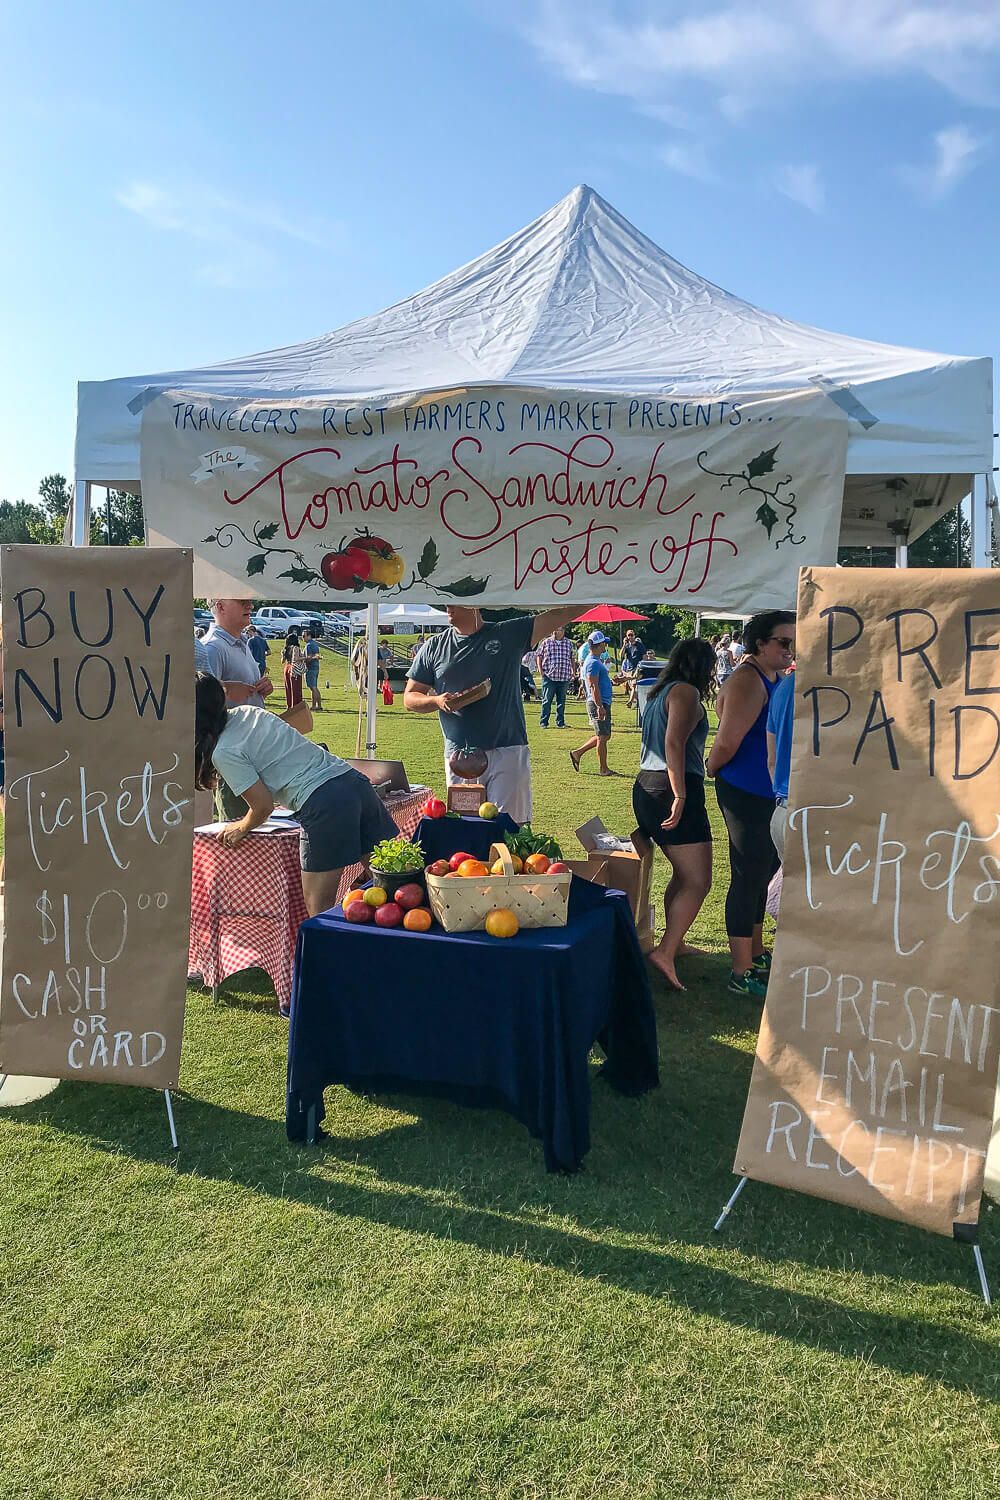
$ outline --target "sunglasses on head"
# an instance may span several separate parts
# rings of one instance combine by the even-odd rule
[[[768,639],[777,644],[790,653],[794,650],[794,638],[780,637],[773,636]]]

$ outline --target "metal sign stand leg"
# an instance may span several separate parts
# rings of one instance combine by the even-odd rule
[[[972,1248],[974,1261],[979,1280],[982,1297],[987,1307],[992,1307],[992,1298],[983,1260],[981,1248],[978,1243],[973,1243]],[[748,1177],[742,1176],[713,1226],[713,1232],[720,1232],[737,1201],[749,1181]]]
[[[725,1205],[713,1227],[714,1232],[720,1231],[739,1197],[749,1180],[748,1176],[742,1176],[739,1181],[734,1191]]]
[[[166,1107],[171,1143],[174,1150],[180,1149],[179,1148],[173,1112],[171,1094],[169,1089],[163,1090]]]
[[[992,1305],[990,1290],[986,1275],[980,1245],[977,1243],[972,1246],[975,1264],[979,1279],[982,1296],[987,1307]]]

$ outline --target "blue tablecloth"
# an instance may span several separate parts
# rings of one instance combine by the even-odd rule
[[[507,813],[500,813],[497,818],[488,820],[473,816],[464,816],[459,819],[446,817],[438,819],[422,818],[413,837],[425,851],[425,861],[428,865],[439,858],[447,858],[462,849],[475,858],[485,859],[492,843],[502,841],[504,834],[516,832],[519,826]]]
[[[590,1081],[587,1056],[596,1040],[605,1052],[604,1076],[621,1092],[642,1093],[659,1083],[655,1021],[645,965],[625,895],[573,878],[567,927],[524,930],[510,940],[494,940],[482,932],[448,935],[436,928],[424,934],[349,924],[338,910],[306,920],[299,933],[289,1041],[286,1128],[290,1140],[310,1139],[323,1115],[323,1088],[336,1082],[363,1092],[432,1093],[466,1104],[503,1108],[542,1140],[548,1170],[576,1171],[589,1147]]]

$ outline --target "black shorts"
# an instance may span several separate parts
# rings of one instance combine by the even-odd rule
[[[667,772],[646,771],[639,774],[633,787],[633,808],[638,828],[653,842],[665,851],[672,845],[682,845],[711,842],[711,829],[706,808],[704,777],[689,774],[685,776],[685,805],[679,822],[673,829],[663,830],[662,821],[669,816],[673,803],[673,793]]]
[[[353,767],[320,785],[295,814],[302,827],[300,838],[300,862],[303,872],[319,873],[363,863],[377,842],[398,836],[399,830],[368,780]]]

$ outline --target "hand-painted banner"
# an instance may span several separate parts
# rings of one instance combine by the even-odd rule
[[[1000,578],[997,572],[803,569],[799,595],[794,737],[780,921],[753,1074],[735,1165],[735,1171],[951,1235],[977,1223],[993,1111],[1000,1045]]]
[[[189,546],[196,552],[195,585],[203,595],[325,600],[401,597],[441,603],[524,604],[652,601],[743,609],[790,604],[800,564],[834,562],[840,526],[848,421],[834,403],[816,391],[747,400],[680,401],[479,388],[373,402],[236,403],[177,391],[162,392],[143,412],[141,448],[142,495],[150,543]]]
[[[6,879],[0,1038],[0,1069],[9,1072],[160,1087],[177,1083],[185,999],[192,860],[194,667],[191,626],[192,560],[190,552],[129,548],[82,548],[6,545],[0,549],[4,648],[4,723],[6,766]]]

